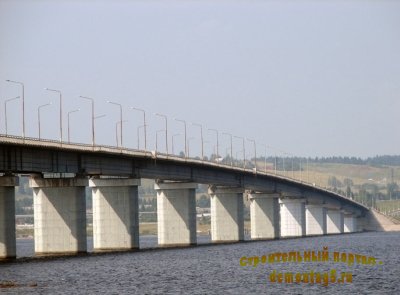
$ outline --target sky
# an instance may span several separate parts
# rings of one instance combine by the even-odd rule
[[[254,155],[252,139],[256,140],[258,155],[264,155],[266,145],[268,155],[287,153],[299,156],[351,156],[364,157],[388,154],[400,154],[399,117],[400,101],[400,1],[100,1],[56,1],[0,0],[0,133],[5,134],[4,100],[22,95],[20,86],[4,81],[8,79],[24,82],[25,88],[25,120],[26,136],[38,138],[38,106],[52,102],[50,106],[41,108],[41,137],[59,140],[59,98],[57,93],[46,91],[45,87],[61,90],[63,99],[62,108],[63,140],[67,141],[68,111],[81,110],[70,114],[70,137],[72,142],[91,143],[91,102],[78,97],[82,95],[95,98],[95,115],[106,115],[95,120],[97,144],[116,145],[116,125],[120,118],[118,105],[108,104],[107,100],[122,104],[123,111],[123,147],[137,148],[139,127],[139,148],[144,146],[142,113],[129,108],[134,107],[146,110],[148,148],[154,150],[158,130],[158,150],[165,150],[165,120],[153,113],[165,114],[168,119],[168,143],[170,152],[174,134],[175,152],[184,149],[184,124],[174,119],[186,120],[190,155],[200,155],[200,128],[189,123],[203,124],[205,154],[210,154],[217,144],[214,129],[219,130],[219,151],[222,156],[229,152],[231,133],[233,137],[233,156],[240,156],[244,137],[247,157]],[[22,135],[21,99],[7,102],[7,134]]]

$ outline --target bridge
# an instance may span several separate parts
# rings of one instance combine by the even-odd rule
[[[36,255],[51,255],[80,253],[87,251],[85,187],[91,187],[93,202],[93,231],[94,251],[115,251],[139,249],[139,230],[138,187],[142,178],[154,179],[157,196],[158,242],[160,247],[196,245],[196,222],[195,193],[198,184],[208,184],[211,203],[211,241],[215,243],[238,242],[244,240],[243,193],[250,199],[251,239],[255,240],[335,234],[361,231],[368,228],[370,216],[369,208],[339,194],[303,181],[290,178],[267,171],[192,158],[184,158],[169,154],[109,146],[64,143],[59,141],[0,135],[0,191],[0,258],[5,259],[15,258],[16,254],[15,219],[15,188],[18,184],[18,175],[30,175],[30,185],[33,189],[34,199],[34,237]]]

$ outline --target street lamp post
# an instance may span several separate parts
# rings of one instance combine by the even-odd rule
[[[17,84],[21,85],[22,89],[22,137],[25,138],[25,108],[24,91],[24,84],[21,82],[10,80],[6,80],[6,82],[14,83]]]
[[[241,151],[236,151],[236,160],[238,158],[238,154],[241,153],[243,153],[243,150],[239,150]]]
[[[130,109],[142,112],[143,113],[143,117],[144,139],[144,143],[145,151],[147,151],[147,128],[146,119],[145,110],[133,107],[130,108]]]
[[[80,111],[80,109],[76,109],[76,110],[69,111],[67,114],[67,119],[68,127],[67,131],[68,129],[68,143],[70,143],[70,114],[76,112]]]
[[[141,125],[137,127],[137,148],[139,151],[140,147],[140,138],[139,133],[140,135],[140,129],[145,127],[145,125]]]
[[[179,133],[177,134],[172,135],[172,154],[174,155],[175,154],[174,151],[174,138],[177,136],[182,135]]]
[[[265,150],[264,159],[264,172],[267,172],[267,164],[266,160],[267,158],[267,145],[265,144],[259,144],[263,146],[264,146]]]
[[[271,155],[274,154],[274,174],[277,175],[278,166],[278,162],[277,151],[276,149],[270,146],[267,147],[270,149],[271,153]],[[272,153],[272,150],[274,150],[274,153]]]
[[[203,161],[204,159],[204,148],[203,133],[203,129],[201,124],[195,123],[191,123],[191,125],[200,127],[201,143],[201,157]]]
[[[176,118],[174,118],[175,121],[182,122],[184,125],[184,136],[185,146],[184,144],[185,148],[185,158],[189,157],[188,156],[187,141],[187,125],[185,120],[181,120]]]
[[[7,116],[7,103],[9,102],[20,98],[20,96],[18,96],[13,98],[7,99],[4,101],[5,121],[5,126],[6,136],[8,135],[8,131]]]
[[[207,144],[210,144],[210,141],[206,140],[204,140],[203,143],[206,148]],[[207,157],[207,162],[209,160],[207,156],[206,155],[205,157]],[[203,161],[204,161],[204,154],[203,156]]]
[[[63,136],[62,131],[62,94],[60,90],[50,89],[49,88],[45,88],[45,90],[58,93],[59,95],[59,118],[60,124],[59,122],[60,128],[60,142],[62,145]]]
[[[188,151],[187,149],[188,154],[187,156],[189,159],[190,155],[190,141],[196,138],[192,137],[191,137],[187,139],[187,143]]]
[[[299,163],[300,167],[299,165],[300,178],[300,182],[302,182],[302,161],[300,157],[299,159]]]
[[[95,120],[100,119],[98,118],[102,118],[106,116],[105,114],[101,115],[95,116],[93,118],[93,130],[95,130]],[[95,139],[93,136],[93,149],[95,144]]]
[[[243,137],[233,136],[238,139],[242,139],[243,156],[243,168],[244,170],[246,169],[246,165],[245,150],[245,138]]]
[[[124,121],[117,121],[116,124],[116,139],[117,147],[119,147],[118,142],[119,141],[118,136],[118,125],[122,125],[124,123],[129,121],[126,120],[122,120]],[[121,143],[120,147],[122,148],[122,132],[121,134],[120,143]],[[121,127],[120,131],[122,129]]]
[[[159,113],[155,113],[156,116],[163,117],[165,120],[165,132],[166,148],[166,153],[168,157],[168,121],[167,116]]]
[[[165,130],[159,130],[157,131],[156,132],[156,155],[158,151],[158,134],[161,132],[165,132]]]
[[[216,149],[216,162],[218,162],[219,154],[219,131],[215,129],[208,129],[208,131],[212,131],[216,133],[217,151]]]
[[[95,118],[94,113],[94,99],[90,97],[82,96],[79,97],[85,99],[92,101],[91,102],[91,109],[92,125],[92,144],[93,148],[95,144],[95,131],[94,122]]]
[[[264,168],[266,174],[267,172],[267,145],[265,145],[265,149],[264,164]]]
[[[225,157],[229,158],[227,157],[229,156],[230,157],[231,156],[230,152],[230,148],[228,146],[225,150]]]
[[[248,141],[253,142],[254,148],[254,158],[255,156],[254,161],[255,169],[255,173],[257,173],[257,161],[256,146],[256,141],[253,139],[251,139],[247,138]]]
[[[119,106],[120,110],[120,136],[121,148],[123,145],[123,126],[122,121],[123,123],[122,109],[122,105],[118,103],[114,102],[108,100],[107,103],[108,103]],[[117,148],[118,146],[118,141],[117,143]],[[118,125],[118,122],[117,123]]]
[[[118,132],[118,124],[122,122],[123,121],[117,121],[116,124],[116,131],[115,129],[116,133],[115,131],[116,139],[116,146],[118,149],[119,145]]]
[[[292,179],[294,179],[294,156],[295,155],[291,154],[292,162]]]
[[[226,135],[230,137],[230,151],[231,165],[233,168],[233,149],[232,138],[232,134],[228,133],[224,133],[222,134]]]
[[[282,154],[283,164],[283,172],[284,176],[288,176],[286,174],[285,159],[286,153],[283,152]]]
[[[40,112],[41,108],[48,106],[49,106],[53,103],[49,102],[51,103],[44,104],[39,106],[37,110],[38,116],[38,132],[39,140],[41,140],[41,127]]]

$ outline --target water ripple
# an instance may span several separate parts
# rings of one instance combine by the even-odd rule
[[[0,293],[13,294],[179,294],[388,294],[400,294],[400,285],[397,281],[400,276],[400,233],[362,233],[339,236],[329,236],[297,239],[266,241],[225,245],[203,246],[179,249],[145,251],[99,255],[91,255],[72,258],[64,258],[0,264],[0,282],[14,282],[16,286],[9,288],[0,288]],[[241,267],[238,260],[243,256],[260,256],[268,253],[311,250],[322,250],[323,246],[328,246],[330,251],[350,252],[376,257],[383,261],[383,265],[368,266],[363,264],[350,267],[341,263],[299,263],[261,264],[257,267]],[[333,268],[339,271],[353,271],[353,283],[343,284],[329,284],[328,286],[303,284],[276,284],[269,282],[269,275],[273,270],[284,272],[328,271]],[[33,240],[18,240],[18,250],[28,257],[33,251]],[[141,242],[150,247],[155,247],[156,237],[141,237]]]

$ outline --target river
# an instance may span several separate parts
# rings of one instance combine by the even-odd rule
[[[0,288],[0,292],[12,294],[139,294],[400,294],[400,233],[367,232],[350,234],[267,241],[248,242],[220,245],[208,245],[209,237],[199,237],[199,246],[176,249],[154,249],[157,240],[155,236],[141,236],[141,247],[146,248],[138,252],[112,253],[98,255],[90,254],[82,256],[46,259],[20,259],[11,263],[0,263],[0,283],[8,288]],[[250,264],[248,257],[268,255],[274,253],[289,253],[298,250],[303,256],[303,262],[261,262],[256,266],[241,266],[240,261],[244,264]],[[279,283],[273,274],[286,273],[311,273],[321,273],[321,282]],[[335,269],[339,277],[341,272],[351,273],[353,281],[340,284],[329,280],[328,284],[323,283],[324,273],[330,272]],[[304,261],[304,250],[321,251],[328,246],[329,261]],[[19,239],[17,242],[18,256],[33,256],[33,240]],[[359,261],[349,266],[350,254],[363,255],[367,258],[374,257],[376,264],[363,264]],[[335,261],[333,252],[345,253],[346,263]],[[92,247],[90,238],[87,246]]]

